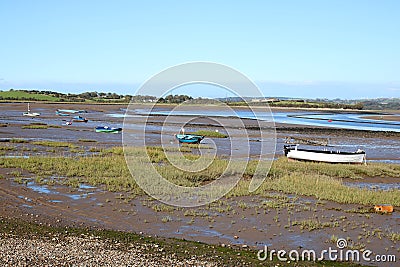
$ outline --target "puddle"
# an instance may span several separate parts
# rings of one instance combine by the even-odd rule
[[[80,194],[63,194],[66,196],[74,200],[76,200],[83,199],[88,197],[90,193],[84,193]]]
[[[357,183],[351,182],[345,182],[344,185],[355,188],[365,189],[372,190],[379,190],[383,191],[394,190],[400,190],[400,183],[369,183],[361,182]]]
[[[96,187],[91,186],[82,184],[80,185],[78,190],[79,194],[75,193],[62,193],[58,191],[57,192],[57,188],[53,188],[51,189],[46,185],[38,185],[31,181],[27,183],[27,187],[36,192],[41,193],[39,194],[58,195],[65,196],[70,198],[73,200],[78,200],[86,198],[95,193],[93,192],[85,192],[86,189],[95,189]]]
[[[79,187],[79,189],[96,189],[96,187],[94,186],[84,184],[80,184]]]
[[[37,185],[33,182],[28,182],[27,185],[27,187],[36,192],[43,194],[58,194],[58,192],[48,189],[46,185]]]

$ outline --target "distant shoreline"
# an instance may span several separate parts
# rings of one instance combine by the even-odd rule
[[[371,115],[383,115],[400,114],[400,110],[365,110],[347,109],[325,108],[313,108],[291,107],[274,107],[268,106],[273,111],[323,111],[342,113],[371,113]],[[115,106],[122,106],[127,107],[130,103],[95,102],[65,102],[51,101],[17,100],[0,100],[0,104],[27,103],[46,104],[52,105],[56,104],[65,105],[85,105],[92,106],[97,105],[104,106],[108,105]],[[252,109],[269,108],[265,106],[246,106],[228,106],[234,109],[241,109],[251,107]],[[197,106],[218,107],[221,105],[209,104],[184,104],[190,106]],[[156,104],[161,107],[163,106],[168,107],[176,106],[179,104],[171,103]],[[154,103],[133,103],[139,105],[150,106],[154,105]]]

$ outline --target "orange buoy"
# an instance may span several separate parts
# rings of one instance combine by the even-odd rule
[[[383,205],[375,205],[374,208],[376,212],[385,213],[392,213],[394,209],[392,205],[385,204]]]

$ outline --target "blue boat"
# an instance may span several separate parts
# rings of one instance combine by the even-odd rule
[[[188,143],[197,144],[201,142],[202,139],[203,141],[204,136],[199,135],[183,134],[176,134],[175,136],[177,140],[181,143]]]
[[[71,114],[60,112],[62,111],[57,110],[56,113],[56,115],[61,116],[68,116]]]
[[[85,123],[89,121],[85,118],[80,116],[74,116],[72,119],[73,122],[85,122]]]
[[[85,110],[81,110],[65,109],[59,109],[56,111],[63,113],[75,114],[76,113],[87,113],[87,111]]]
[[[96,133],[97,132],[110,133],[120,133],[122,130],[122,128],[111,127],[105,126],[99,126],[95,128]]]

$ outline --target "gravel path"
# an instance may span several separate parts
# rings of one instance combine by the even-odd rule
[[[49,240],[20,238],[12,236],[0,236],[0,265],[3,266],[102,266],[219,266],[215,263],[194,258],[189,258],[184,260],[180,259],[174,255],[166,255],[158,244],[132,244],[129,246],[122,246],[118,243],[111,243],[92,236],[76,237],[67,237],[60,240],[56,237]]]

